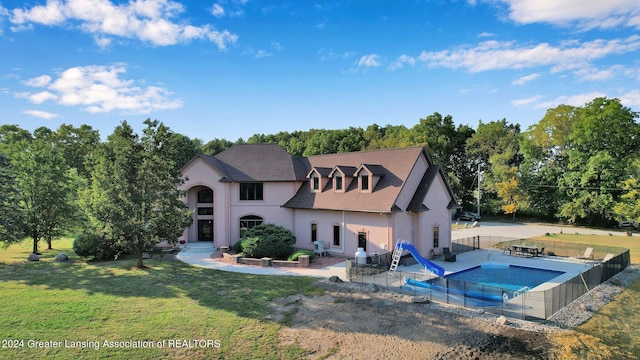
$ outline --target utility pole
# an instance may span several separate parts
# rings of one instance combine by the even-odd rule
[[[478,180],[477,199],[477,213],[479,217],[480,215],[480,208],[481,188],[481,179],[480,166],[480,162],[478,162],[478,166],[477,175]]]

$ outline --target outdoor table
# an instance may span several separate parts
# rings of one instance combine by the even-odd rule
[[[512,247],[513,253],[514,255],[519,256],[524,256],[529,257],[536,256],[538,248],[537,245],[513,245]]]

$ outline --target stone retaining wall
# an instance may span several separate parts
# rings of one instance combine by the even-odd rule
[[[285,267],[290,268],[294,267],[301,268],[305,268],[309,267],[310,260],[308,255],[301,255],[298,261],[274,260],[270,258],[263,258],[259,259],[255,258],[246,258],[240,255],[234,255],[226,253],[223,253],[223,261],[233,264],[241,264],[257,266],[268,267]]]

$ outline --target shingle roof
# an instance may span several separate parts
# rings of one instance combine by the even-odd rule
[[[403,211],[396,204],[397,199],[407,178],[419,157],[423,154],[429,159],[423,147],[414,147],[395,149],[387,149],[371,151],[312,156],[301,160],[305,161],[308,169],[325,167],[358,168],[364,164],[376,164],[375,171],[376,175],[381,177],[372,192],[359,192],[356,177],[344,192],[333,192],[330,184],[321,192],[310,192],[308,183],[303,184],[295,196],[286,203],[283,207],[296,208],[341,210],[380,212],[388,212]]]
[[[429,210],[423,203],[424,200],[430,188],[439,173],[441,178],[445,180],[445,186],[452,200],[448,203],[448,208],[457,208],[456,198],[451,188],[441,167],[434,164],[427,169],[413,197],[406,210],[416,212]]]
[[[234,182],[249,182],[253,181],[266,182],[293,181],[302,181],[307,173],[304,165],[299,158],[294,157],[288,153],[280,146],[276,144],[236,144],[230,148],[214,156],[200,156],[211,165],[218,169],[223,175],[221,181]]]

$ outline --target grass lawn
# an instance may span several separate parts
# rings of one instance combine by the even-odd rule
[[[42,261],[35,263],[25,262],[32,245],[28,241],[0,251],[0,324],[0,358],[31,359],[50,357],[62,359],[94,358],[133,359],[181,358],[196,359],[234,358],[263,359],[299,358],[305,354],[295,345],[280,351],[277,334],[281,324],[263,318],[268,312],[267,304],[275,298],[301,293],[309,295],[323,292],[312,285],[313,278],[240,274],[193,267],[180,262],[164,259],[157,255],[144,263],[150,268],[142,271],[134,268],[135,260],[125,260],[109,262],[87,262],[72,253],[70,238],[53,242],[55,250],[43,250]],[[69,261],[61,263],[53,262],[53,257],[62,251],[70,256]],[[130,346],[128,342],[145,342],[150,348],[124,348],[115,346]]]
[[[594,254],[598,257],[602,258],[606,253],[610,252],[609,248],[619,247],[629,249],[631,258],[631,263],[636,264],[640,263],[640,236],[636,235],[631,237],[623,236],[613,236],[593,235],[587,234],[588,230],[577,233],[552,234],[551,236],[539,236],[530,239],[532,243],[536,243],[536,239],[542,242],[552,243],[556,242],[561,251],[564,251],[564,248],[574,249],[575,255],[579,255],[584,251],[584,247],[578,246],[572,247],[572,244],[583,244],[588,245],[594,248]]]

